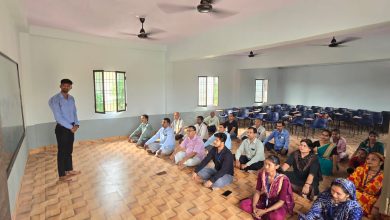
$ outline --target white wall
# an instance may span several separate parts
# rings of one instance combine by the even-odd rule
[[[70,78],[74,83],[71,94],[75,96],[79,119],[84,120],[135,116],[141,113],[156,114],[161,114],[165,112],[165,49],[159,46],[152,48],[150,46],[145,49],[136,48],[125,44],[109,44],[107,40],[95,41],[96,37],[90,37],[90,44],[85,36],[79,41],[67,36],[65,31],[61,39],[51,33],[45,32],[44,34],[34,33],[23,38],[23,58],[29,60],[25,65],[25,79],[28,83],[24,87],[27,92],[25,99],[26,103],[26,125],[31,125],[55,121],[47,103],[49,98],[59,91],[59,86],[61,78]],[[94,110],[93,70],[99,69],[125,71],[127,78],[128,111],[112,114],[96,114]],[[134,103],[143,103],[141,105]]]
[[[390,61],[378,61],[376,62],[366,62],[345,64],[331,65],[282,68],[281,84],[283,101],[284,103],[293,104],[313,105],[337,107],[345,107],[355,109],[366,109],[376,111],[390,111],[390,102],[387,100],[390,93]]]
[[[240,70],[239,73],[241,78],[239,91],[241,103],[242,106],[247,106],[258,105],[254,103],[255,95],[255,79],[269,79],[268,92],[268,102],[263,104],[278,104],[282,103],[282,95],[280,87],[281,82],[280,81],[281,74],[279,68],[272,68],[270,69],[258,69]]]
[[[209,59],[205,60],[199,60],[185,61],[169,63],[167,69],[167,112],[169,113],[177,111],[184,112],[200,111],[209,109],[228,108],[236,105],[235,99],[236,85],[235,81],[237,80],[235,75],[236,71],[235,64],[230,60],[220,60]],[[198,76],[219,76],[219,106],[215,107],[198,107]]]
[[[0,52],[6,55],[15,61],[19,64],[19,74],[21,79],[22,93],[24,92],[23,87],[24,82],[23,73],[23,68],[21,68],[21,62],[19,50],[20,47],[19,42],[19,36],[18,19],[14,16],[18,13],[14,11],[12,7],[14,2],[4,0],[0,0]],[[16,201],[20,187],[20,183],[24,172],[25,164],[27,160],[28,150],[28,146],[26,146],[26,140],[24,140],[19,150],[19,152],[7,181],[9,202],[10,204],[11,216],[15,210]]]

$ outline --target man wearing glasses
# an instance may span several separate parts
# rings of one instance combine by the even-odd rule
[[[187,136],[181,144],[176,149],[170,158],[172,160],[182,168],[186,166],[195,166],[199,164],[204,158],[205,157],[205,153],[204,144],[201,137],[197,135],[196,134],[196,128],[192,125],[187,127]]]
[[[273,150],[283,155],[287,155],[288,151],[289,141],[289,132],[283,127],[285,126],[284,122],[277,122],[276,127],[276,129],[265,139],[263,143],[267,150],[269,151]],[[271,140],[274,139],[274,143],[269,143],[270,139]]]

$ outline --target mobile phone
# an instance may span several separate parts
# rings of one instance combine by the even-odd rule
[[[233,191],[228,190],[224,192],[221,194],[221,195],[225,197],[229,196],[232,192]]]
[[[163,175],[167,173],[166,171],[163,171],[156,173],[156,175]]]

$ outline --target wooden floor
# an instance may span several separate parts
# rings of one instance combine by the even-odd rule
[[[104,140],[79,142],[75,146],[73,156],[74,168],[83,172],[70,183],[57,183],[56,148],[48,148],[42,152],[36,151],[29,156],[17,204],[16,215],[16,220],[31,219],[81,219],[199,219],[251,219],[250,215],[241,211],[238,207],[239,200],[251,196],[254,191],[256,183],[256,173],[245,173],[235,169],[234,183],[222,189],[213,191],[205,188],[191,180],[192,169],[188,168],[180,170],[169,160],[155,157],[129,143],[123,138],[109,138]],[[295,212],[306,212],[310,207],[310,203],[297,195]],[[366,135],[360,136],[348,137],[350,152]],[[333,178],[325,178],[321,185],[322,190],[328,186]],[[296,146],[300,138],[292,136],[290,146]],[[226,189],[234,192],[226,198],[221,195]],[[166,171],[166,175],[155,175],[161,171]],[[239,143],[233,141],[235,150]],[[296,215],[288,217],[296,220]],[[340,175],[344,175],[342,170]]]

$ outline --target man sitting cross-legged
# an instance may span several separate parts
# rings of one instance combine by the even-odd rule
[[[257,132],[256,128],[252,127],[249,127],[246,132],[246,134],[248,138],[243,141],[240,146],[237,150],[235,156],[235,166],[238,168],[246,171],[251,170],[258,170],[263,167],[263,162],[265,158],[264,153],[264,146],[262,142],[258,139],[257,138]]]
[[[280,121],[276,123],[276,128],[263,142],[263,143],[267,150],[271,151],[272,150],[283,155],[287,155],[288,151],[289,143],[289,132],[283,127],[285,126],[284,122]],[[274,139],[274,143],[270,143],[269,141],[271,140]]]
[[[196,128],[192,125],[187,127],[187,136],[181,144],[176,149],[169,159],[173,160],[182,168],[185,166],[193,166],[197,165],[204,159],[205,155],[204,144],[201,138],[202,137],[197,136],[196,133]]]
[[[148,115],[145,114],[140,117],[141,123],[138,127],[129,137],[129,141],[130,143],[134,143],[138,144],[135,146],[139,147],[143,147],[147,140],[151,137],[152,137],[153,128],[152,127],[148,122]]]
[[[224,124],[219,124],[218,129],[218,131],[214,134],[218,133],[222,133],[226,134],[227,138],[225,144],[226,147],[230,150],[231,150],[231,142],[230,135],[226,130],[226,125]],[[214,140],[217,138],[213,135],[211,135],[207,141],[206,141],[204,145],[205,145],[207,151],[210,151],[214,146],[213,147]]]
[[[165,117],[162,121],[162,126],[156,134],[148,140],[145,144],[145,149],[149,148],[148,149],[149,154],[150,153],[155,153],[157,157],[159,154],[168,155],[172,153],[174,149],[175,143],[175,139],[173,130],[170,126],[170,119]],[[155,143],[154,141],[158,140],[156,139],[160,139],[160,143]]]
[[[226,135],[223,133],[217,133],[213,135],[216,137],[214,144],[214,148],[208,152],[207,156],[202,161],[196,168],[192,176],[193,180],[199,182],[203,182],[204,186],[208,188],[221,188],[233,182],[234,169],[233,164],[233,156],[230,150],[225,147]],[[205,167],[211,160],[213,160],[215,167],[213,168]]]

